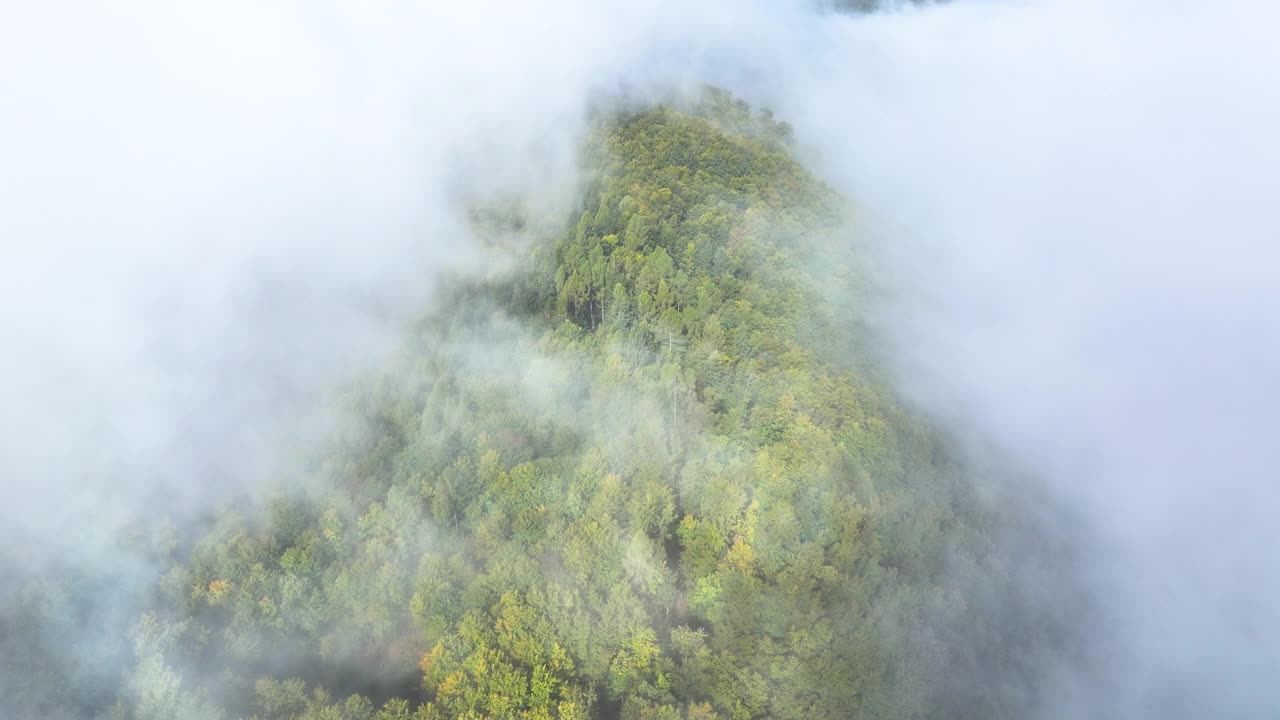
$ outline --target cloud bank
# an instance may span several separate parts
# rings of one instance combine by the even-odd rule
[[[897,291],[881,319],[895,349],[901,389],[959,430],[994,439],[1043,478],[1089,522],[1068,531],[1097,545],[1086,572],[1099,612],[1079,629],[1096,643],[1097,660],[1059,690],[1045,690],[1045,713],[1057,717],[1257,717],[1270,706],[1265,689],[1280,665],[1274,523],[1280,504],[1275,476],[1280,389],[1280,294],[1276,283],[1280,146],[1271,130],[1280,119],[1280,93],[1273,82],[1280,55],[1268,31],[1280,14],[1262,3],[977,2],[824,25],[822,68],[846,70],[799,74],[783,105],[828,175],[881,217],[886,229],[878,247]]]

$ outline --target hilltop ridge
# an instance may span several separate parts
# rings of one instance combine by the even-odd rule
[[[135,687],[168,681],[168,690],[116,708],[121,717],[253,717],[259,720],[515,717],[733,718],[920,717],[937,711],[943,658],[933,648],[967,606],[943,570],[947,553],[981,554],[983,519],[944,443],[868,378],[814,350],[837,329],[816,288],[815,241],[840,231],[849,208],[788,155],[789,128],[721,94],[690,110],[659,108],[601,120],[583,147],[591,178],[579,213],[559,236],[534,245],[515,273],[457,282],[423,322],[393,368],[350,393],[350,423],[315,471],[308,494],[275,499],[265,521],[229,512],[164,582],[164,599],[139,627]]]

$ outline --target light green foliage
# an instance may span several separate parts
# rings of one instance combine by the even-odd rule
[[[810,272],[816,246],[840,228],[845,205],[788,157],[789,129],[713,93],[697,116],[663,108],[602,122],[583,149],[593,180],[565,234],[535,249],[514,278],[458,284],[388,374],[351,395],[355,426],[315,470],[318,492],[272,503],[265,524],[227,514],[186,564],[165,617],[205,644],[186,643],[186,658],[219,671],[221,693],[251,693],[259,720],[459,718],[916,718],[931,713],[935,689],[924,683],[947,659],[929,650],[940,622],[964,608],[939,571],[945,552],[977,552],[979,518],[959,516],[964,489],[929,430],[899,409],[875,383],[819,351],[819,340],[834,331]],[[354,674],[380,679],[381,708],[358,693],[336,701],[323,688]],[[304,658],[305,681],[265,678],[280,657]]]

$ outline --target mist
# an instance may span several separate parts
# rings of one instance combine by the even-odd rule
[[[1280,118],[1280,94],[1272,82],[1280,57],[1268,32],[1278,14],[1261,3],[969,3],[829,25],[822,36],[833,50],[823,64],[855,69],[835,82],[824,76],[792,93],[797,134],[814,142],[821,167],[883,221],[878,254],[894,287],[881,326],[892,342],[900,389],[960,433],[994,440],[1030,467],[1086,524],[1065,531],[1094,546],[1083,573],[1098,612],[1076,631],[1096,645],[1091,666],[1042,689],[1048,717],[1258,717],[1275,710],[1265,688],[1280,666],[1275,516],[1280,506],[1274,468],[1280,387],[1280,298],[1275,281],[1280,149],[1270,132]]]
[[[284,436],[323,434],[325,392],[384,361],[446,273],[480,273],[492,261],[467,224],[468,201],[498,188],[535,198],[548,215],[570,211],[578,182],[575,148],[593,107],[676,96],[709,81],[770,109],[793,126],[800,156],[867,214],[869,251],[886,291],[872,318],[898,392],[957,437],[999,446],[1083,524],[1043,530],[1074,537],[1093,553],[1076,582],[1098,610],[1073,630],[1090,649],[1086,665],[1047,670],[1036,689],[1039,717],[1257,717],[1275,710],[1267,686],[1280,670],[1277,439],[1280,434],[1280,291],[1275,283],[1280,109],[1280,50],[1270,35],[1280,11],[1258,2],[969,1],[845,16],[806,2],[598,3],[565,0],[536,7],[514,2],[444,8],[424,3],[226,4],[188,9],[135,1],[98,7],[56,2],[0,9],[0,239],[0,397],[0,540],[15,577],[88,570],[112,589],[76,620],[56,617],[48,651],[77,666],[131,622],[162,563],[154,551],[122,550],[116,537],[128,525],[159,516],[193,527],[224,502],[268,485]],[[3,695],[16,696],[19,677],[2,677]]]

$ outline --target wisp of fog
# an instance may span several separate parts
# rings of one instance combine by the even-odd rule
[[[466,224],[467,199],[490,188],[515,187],[567,212],[576,182],[574,151],[592,107],[613,97],[641,102],[713,83],[765,107],[793,125],[799,154],[872,218],[869,243],[887,291],[873,318],[899,392],[958,438],[998,445],[1085,523],[1053,529],[1095,549],[1078,580],[1097,610],[1074,628],[1091,648],[1086,665],[1047,672],[1036,689],[1041,717],[1264,717],[1277,708],[1270,683],[1280,672],[1280,482],[1280,283],[1280,161],[1279,8],[1252,1],[972,0],[851,15],[806,2],[376,2],[77,3],[58,1],[0,7],[0,433],[0,553],[11,579],[87,567],[109,579],[98,604],[50,626],[46,652],[81,666],[87,646],[128,624],[157,568],[113,542],[123,526],[160,515],[188,524],[258,483],[275,461],[278,434],[315,424],[324,389],[378,362],[445,272],[477,272],[479,249]],[[0,676],[0,691],[15,698],[21,678]]]

